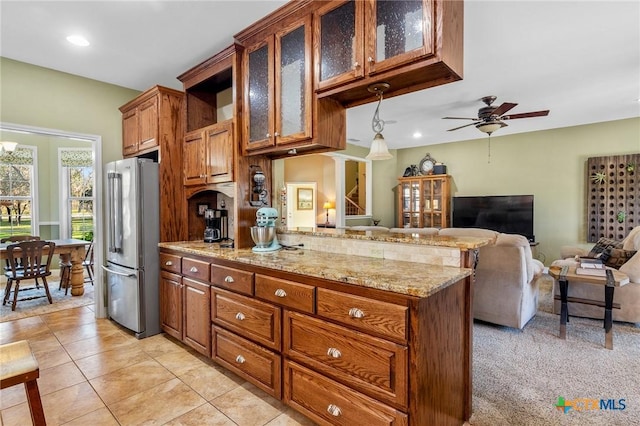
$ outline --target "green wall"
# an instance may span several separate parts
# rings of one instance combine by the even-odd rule
[[[98,135],[102,137],[102,164],[121,158],[122,130],[119,107],[136,96],[141,92],[117,86],[0,57],[0,121],[16,124],[60,130],[70,132]]]

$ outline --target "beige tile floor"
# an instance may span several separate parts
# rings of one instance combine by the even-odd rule
[[[163,334],[139,340],[108,319],[95,319],[92,307],[86,306],[0,323],[0,344],[25,339],[29,341],[40,366],[39,388],[48,425],[206,425],[276,426],[314,425],[311,421],[232,373]],[[0,413],[2,426],[31,425],[24,387],[19,385],[0,391]]]

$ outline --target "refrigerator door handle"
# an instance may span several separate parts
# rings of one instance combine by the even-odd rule
[[[109,223],[108,248],[109,252],[117,253],[122,251],[121,241],[122,237],[122,175],[115,172],[110,172],[107,174],[108,182],[108,219]]]
[[[103,265],[101,265],[102,269],[107,272],[116,275],[126,277],[136,277],[136,274],[134,273],[129,274],[125,273],[118,272],[111,269]]]

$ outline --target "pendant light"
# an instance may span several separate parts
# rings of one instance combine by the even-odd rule
[[[378,98],[378,102],[372,121],[372,129],[375,133],[369,153],[365,158],[369,160],[386,160],[392,158],[392,156],[389,152],[386,143],[382,134],[385,122],[379,118],[379,110],[383,97],[383,93],[391,86],[387,83],[377,83],[369,86],[368,89],[370,93],[375,93]]]

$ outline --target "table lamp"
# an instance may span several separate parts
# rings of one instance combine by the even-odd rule
[[[325,201],[322,208],[326,210],[326,222],[325,224],[327,227],[330,223],[329,222],[329,209],[333,208],[332,207],[332,203],[328,201]]]

